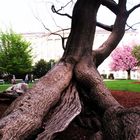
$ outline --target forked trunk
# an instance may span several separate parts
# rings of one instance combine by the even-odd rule
[[[0,140],[20,140],[25,139],[32,140],[30,139],[45,140],[59,139],[78,140],[78,139],[89,140],[140,140],[140,108],[136,107],[134,108],[126,109],[117,102],[113,97],[110,92],[105,86],[100,75],[97,70],[97,68],[104,60],[115,48],[121,39],[124,33],[126,20],[128,16],[126,13],[126,0],[119,0],[119,4],[117,5],[115,10],[117,17],[111,34],[105,43],[98,49],[92,52],[92,48],[94,40],[97,12],[101,2],[106,3],[111,1],[87,0],[77,0],[73,12],[72,23],[72,27],[63,56],[57,64],[29,90],[23,95],[17,98],[6,111],[0,121]],[[64,137],[70,126],[83,130],[83,135],[78,137]],[[75,129],[72,129],[71,134],[75,133]],[[90,135],[86,136],[85,132],[86,132]]]

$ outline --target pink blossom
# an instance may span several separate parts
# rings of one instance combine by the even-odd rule
[[[137,62],[136,58],[132,56],[132,52],[131,54],[133,48],[129,46],[125,46],[123,47],[118,47],[113,51],[111,55],[112,59],[111,64],[110,62],[110,66],[111,70],[117,71],[121,70],[125,71],[130,70],[135,70],[136,67],[138,62]]]

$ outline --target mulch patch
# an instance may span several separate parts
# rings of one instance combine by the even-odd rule
[[[140,82],[132,82],[132,84],[140,84]]]
[[[114,97],[119,103],[125,107],[129,107],[140,106],[140,93],[136,92],[132,92],[122,91],[111,91],[111,92]]]

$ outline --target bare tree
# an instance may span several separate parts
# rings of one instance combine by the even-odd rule
[[[0,121],[0,136],[1,140],[35,139],[40,140],[63,139],[60,132],[67,133],[66,128],[74,124],[79,128],[85,128],[90,131],[90,136],[82,139],[97,140],[101,140],[105,139],[110,140],[140,140],[140,108],[136,107],[127,109],[120,105],[113,97],[110,92],[105,86],[100,75],[97,70],[97,68],[110,54],[116,47],[122,38],[125,32],[125,26],[129,16],[136,8],[140,7],[140,3],[129,10],[126,9],[127,0],[118,0],[118,3],[112,0],[77,0],[73,10],[72,19],[71,31],[67,41],[66,47],[63,55],[60,61],[43,77],[29,90],[23,95],[17,98],[6,111]],[[104,5],[112,11],[117,16],[113,26],[109,26],[111,33],[107,40],[97,49],[93,51],[92,48],[94,40],[96,26],[97,24],[96,18],[100,5]],[[107,26],[101,23],[103,29]]]

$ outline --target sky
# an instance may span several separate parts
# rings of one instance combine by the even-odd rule
[[[61,6],[66,4],[66,0],[50,0],[46,2],[48,0],[0,0],[0,30],[7,30],[11,28],[16,32],[20,33],[35,32],[41,32],[46,31],[42,25],[36,18],[36,17],[40,19],[45,25],[45,26],[53,31],[53,30],[60,29],[60,27],[62,27],[69,28],[70,26],[71,20],[65,17],[62,17],[52,13],[50,9],[52,4],[56,4],[57,2],[57,8],[60,8]],[[109,13],[111,12],[110,11],[104,9],[106,8],[102,7],[98,14],[101,18],[97,18],[99,21],[104,22],[108,24],[112,24],[114,20],[114,15]],[[139,12],[140,14],[140,8],[133,13],[130,17],[127,24],[131,25],[135,23],[140,22],[140,17]],[[67,12],[71,14],[73,5],[69,3],[67,10],[63,12]],[[133,6],[134,2],[134,0],[132,3],[132,0],[127,0],[131,2],[129,2],[129,7]],[[140,30],[140,24],[134,27]],[[135,0],[135,3],[140,3],[140,1],[139,0]]]
[[[37,30],[40,30],[41,26],[40,25],[34,17],[31,8],[30,10],[30,6],[28,0],[0,0],[0,29],[3,30],[10,28],[11,28],[17,32],[29,32]]]

